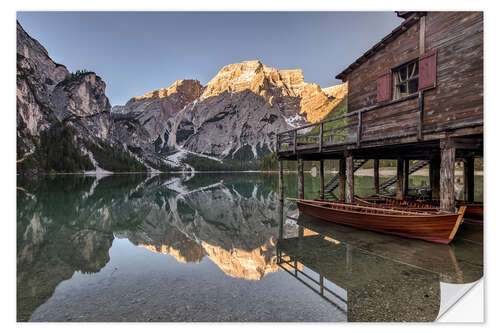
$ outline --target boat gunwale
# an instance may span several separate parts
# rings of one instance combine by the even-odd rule
[[[301,199],[287,198],[287,200],[291,200],[311,206],[325,209],[331,211],[341,211],[349,213],[354,213],[358,215],[371,216],[395,217],[430,218],[452,217],[451,216],[457,217],[460,215],[457,213],[437,212],[434,214],[423,212],[410,212],[402,210],[391,209],[371,207],[364,207],[360,205],[354,204],[343,204],[331,203],[336,205],[350,207],[356,207],[375,210],[383,211],[387,212],[388,211],[393,212],[393,214],[373,213],[367,213],[367,212],[344,209],[337,209],[333,207],[326,207],[321,205],[315,204],[321,201],[307,200]]]

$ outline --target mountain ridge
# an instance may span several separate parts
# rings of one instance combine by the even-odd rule
[[[274,150],[274,137],[279,132],[323,119],[344,97],[348,86],[321,88],[316,83],[305,83],[301,69],[278,70],[255,60],[226,65],[204,86],[196,79],[177,80],[166,88],[157,89],[129,99],[125,105],[111,106],[105,92],[106,84],[96,73],[88,71],[69,72],[65,66],[55,63],[41,44],[26,33],[18,22],[17,27],[17,150],[18,172],[77,172],[160,171],[210,169],[225,170],[259,169],[259,160]]]

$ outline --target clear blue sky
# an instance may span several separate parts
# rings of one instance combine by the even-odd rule
[[[302,69],[306,82],[314,82],[324,87],[339,83],[334,77],[403,21],[392,12],[17,12],[17,18],[26,31],[46,48],[54,61],[66,65],[71,72],[83,68],[95,71],[107,84],[106,93],[112,105],[123,104],[131,98],[156,89],[167,87],[176,80],[187,78],[197,78],[204,85],[225,65],[246,60],[259,60],[266,65],[280,69]]]

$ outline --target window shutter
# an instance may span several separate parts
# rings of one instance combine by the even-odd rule
[[[377,80],[377,103],[385,102],[390,100],[391,98],[391,75],[390,73],[386,73],[381,75],[380,75]]]
[[[419,61],[419,76],[418,89],[423,90],[430,89],[436,87],[437,59],[437,50],[432,50],[420,56]]]

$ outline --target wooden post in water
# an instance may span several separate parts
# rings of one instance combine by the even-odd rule
[[[474,157],[469,157],[464,160],[464,197],[465,201],[470,203],[474,202]]]
[[[299,158],[297,162],[298,168],[298,193],[299,199],[304,199],[304,180],[303,163],[303,159]],[[298,231],[298,236],[299,238],[303,238],[304,234],[304,228],[303,226],[299,226]]]
[[[397,172],[396,193],[396,199],[402,200],[404,195],[404,161],[402,158],[398,158],[397,163]]]
[[[346,183],[347,187],[346,192],[346,198],[347,202],[351,203],[354,202],[354,170],[353,159],[352,155],[346,157]]]
[[[343,158],[339,160],[339,176],[338,178],[339,182],[338,189],[339,200],[341,201],[345,201],[346,196],[345,195],[346,173],[346,162],[345,158]]]
[[[403,196],[405,199],[408,195],[409,183],[409,160],[407,159],[404,160],[403,169],[403,182],[404,180],[403,187]]]
[[[429,169],[429,181],[431,189],[431,199],[434,200],[439,200],[440,198],[440,157],[438,156],[439,157],[435,157],[430,160]]]
[[[282,201],[284,200],[283,181],[283,160],[279,159],[281,160],[278,160],[279,172],[279,197],[280,201]]]
[[[298,170],[298,195],[299,199],[304,199],[304,180],[303,163],[303,159],[301,158],[299,158],[297,162]]]
[[[284,218],[283,214],[284,210],[284,201],[282,200],[280,200],[278,208],[278,214],[279,228],[279,232],[278,239],[281,240],[283,239],[283,232]],[[277,258],[280,258],[278,251],[278,246],[277,249]]]
[[[374,184],[375,194],[379,194],[379,159],[374,159]]]
[[[319,162],[320,162],[319,171],[320,185],[319,183],[320,189],[320,198],[323,199],[324,199],[324,160],[321,159]]]
[[[455,156],[456,148],[446,145],[441,148],[440,188],[440,208],[442,211],[455,212],[455,192],[454,188],[455,176],[454,178],[455,170]]]

